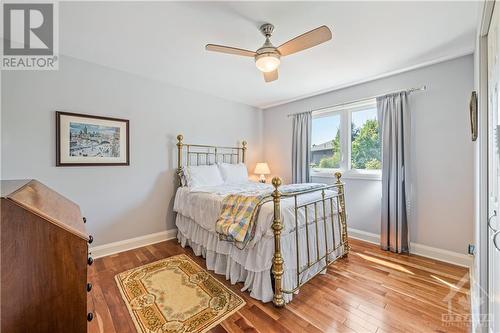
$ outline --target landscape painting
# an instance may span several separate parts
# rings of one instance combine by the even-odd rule
[[[128,120],[97,116],[60,112],[56,112],[57,145],[56,143],[57,156],[56,165],[61,166],[109,165],[129,165],[129,147]]]
[[[84,123],[70,122],[69,130],[70,140],[70,156],[99,157],[119,157],[120,153],[120,127],[114,127],[86,124]]]

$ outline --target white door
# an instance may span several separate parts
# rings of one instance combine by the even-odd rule
[[[488,222],[488,282],[489,314],[489,332],[500,333],[500,216],[496,213],[500,213],[499,207],[500,163],[500,104],[499,106],[500,79],[500,3],[497,3],[494,9],[492,19],[487,38],[488,50],[488,191],[489,195],[488,208],[490,218]]]

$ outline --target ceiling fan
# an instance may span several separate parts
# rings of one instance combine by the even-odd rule
[[[278,47],[273,46],[270,40],[272,34],[274,30],[274,25],[267,23],[261,26],[260,30],[265,37],[265,43],[257,51],[253,51],[220,45],[212,44],[206,44],[206,50],[242,56],[254,57],[257,68],[262,71],[266,82],[270,82],[278,79],[278,68],[280,64],[280,58],[315,46],[332,39],[332,34],[329,28],[324,25],[296,37],[286,42]]]

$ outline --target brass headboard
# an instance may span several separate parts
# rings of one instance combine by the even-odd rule
[[[178,159],[178,164],[177,173],[179,177],[179,183],[182,175],[182,167],[185,166],[210,165],[219,162],[235,164],[240,163],[245,163],[247,144],[246,140],[241,142],[241,147],[216,146],[195,144],[187,144],[183,142],[183,135],[179,134],[177,137]]]

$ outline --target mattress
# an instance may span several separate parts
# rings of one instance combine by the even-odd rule
[[[251,182],[246,183],[193,188],[183,187],[178,189],[174,203],[174,210],[177,214],[176,223],[178,230],[178,239],[182,246],[190,246],[196,254],[206,258],[207,268],[218,274],[224,274],[231,283],[242,282],[245,286],[241,289],[250,291],[250,296],[265,302],[271,301],[273,295],[270,271],[274,252],[274,236],[271,226],[273,221],[274,207],[272,201],[262,205],[255,224],[255,236],[244,249],[238,249],[233,243],[220,240],[215,230],[215,224],[221,210],[223,200],[226,195],[237,193],[254,194],[271,193],[273,189],[272,185]],[[296,245],[297,239],[299,243],[299,266],[302,270],[307,266],[308,260],[313,261],[324,256],[327,243],[329,250],[339,243],[340,237],[337,217],[336,200],[328,201],[323,210],[322,202],[316,203],[316,212],[313,204],[307,207],[308,223],[306,233],[305,220],[305,208],[297,209],[297,220],[295,212],[295,197],[281,199],[281,218],[283,225],[281,241],[281,249],[284,262],[283,289],[290,290],[296,287],[297,254]],[[297,206],[316,201],[322,198],[321,190],[297,196]],[[280,190],[284,192],[295,191],[317,187],[319,184],[283,185]],[[300,275],[300,280],[305,281],[323,267],[324,261],[313,266]],[[325,190],[326,198],[336,195],[335,191]],[[292,295],[285,293],[284,298],[287,303],[292,299]],[[329,260],[334,260],[338,254],[332,253]],[[316,213],[318,218],[318,223],[313,222]],[[332,217],[336,227],[332,230]],[[316,234],[320,238],[316,247]],[[326,212],[326,220],[323,220],[323,211]],[[309,244],[309,252],[306,245]]]

